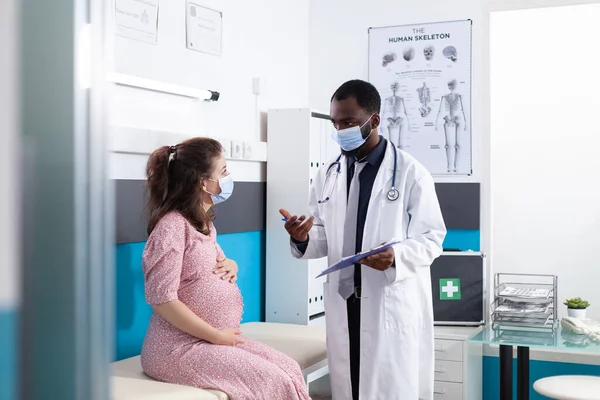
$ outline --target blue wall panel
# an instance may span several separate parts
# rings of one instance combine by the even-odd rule
[[[144,288],[144,280],[141,264],[141,258],[145,242],[121,244],[116,246],[116,349],[115,359],[118,360],[134,356],[139,354],[152,312],[151,307],[145,303]],[[244,311],[243,322],[264,321],[265,247],[265,236],[263,232],[249,232],[218,235],[218,241],[227,257],[237,261],[239,268],[238,283],[244,299]]]
[[[547,398],[536,393],[533,389],[533,383],[537,380],[546,377],[560,375],[589,375],[600,376],[600,365],[594,365],[542,361],[532,360],[530,363],[530,400],[542,400]],[[499,357],[485,356],[483,359],[483,400],[499,400]],[[516,358],[513,362],[513,398],[516,398],[516,376],[517,366]]]
[[[14,311],[0,310],[0,400],[17,400],[17,374],[18,368],[16,354],[18,346],[17,339],[17,313]]]
[[[265,236],[264,232],[248,232],[244,233],[235,233],[218,235],[218,241],[220,245],[227,257],[237,262],[239,271],[237,283],[242,293],[244,302],[244,313],[242,322],[249,322],[264,321],[265,287]]]
[[[152,310],[145,300],[144,287],[144,278],[142,270],[142,255],[145,243],[129,243],[116,246],[116,301],[115,306],[116,324],[116,336],[115,341],[116,359],[118,360],[138,355],[147,329]]]
[[[480,251],[480,230],[468,230],[448,229],[446,237],[443,244],[444,249],[459,249],[462,251],[472,250],[473,251]]]

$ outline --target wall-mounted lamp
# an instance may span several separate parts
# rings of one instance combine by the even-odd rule
[[[176,95],[186,97],[207,101],[218,101],[220,94],[219,92],[205,89],[197,89],[174,85],[129,75],[117,73],[112,73],[108,75],[108,80],[116,84],[148,90]]]

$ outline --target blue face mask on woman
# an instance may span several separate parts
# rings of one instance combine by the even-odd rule
[[[227,200],[231,196],[234,186],[234,182],[230,174],[218,180],[208,179],[209,181],[217,182],[221,190],[220,194],[214,194],[207,191],[211,196],[213,204],[218,204],[223,202]]]
[[[372,130],[366,138],[363,138],[362,133],[362,128],[370,121],[374,114],[369,117],[369,118],[365,123],[360,126],[355,126],[341,130],[337,130],[332,134],[332,138],[337,142],[344,151],[353,151],[357,149],[361,146],[367,141],[371,134]]]

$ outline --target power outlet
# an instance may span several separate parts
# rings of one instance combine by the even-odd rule
[[[223,150],[225,158],[231,158],[231,148],[232,150],[231,142],[230,140],[220,139],[219,142],[221,143]]]
[[[243,154],[243,142],[236,141],[232,141],[231,144],[231,158],[238,159],[242,158]]]
[[[252,146],[250,143],[246,143],[246,141],[243,146],[243,155],[244,159],[252,159],[253,154],[252,153]]]

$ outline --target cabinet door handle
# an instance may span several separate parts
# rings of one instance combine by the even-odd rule
[[[438,352],[446,352],[446,349],[443,347],[438,347],[440,348],[435,348],[435,351]]]
[[[443,389],[439,390],[434,390],[434,394],[441,394],[441,395],[445,394],[445,390]]]
[[[440,373],[444,373],[446,372],[445,368],[442,367],[441,369],[435,369],[435,371],[433,372]]]

